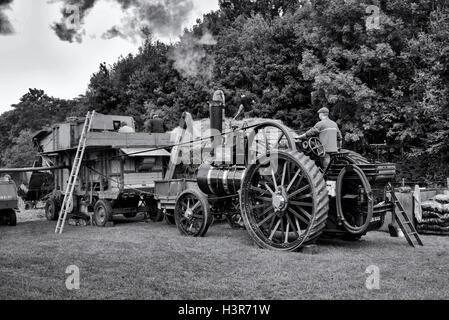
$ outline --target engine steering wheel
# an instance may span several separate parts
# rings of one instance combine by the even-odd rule
[[[319,157],[324,157],[326,153],[323,145],[319,139],[315,137],[313,137],[308,140],[309,145],[310,149],[313,154]]]

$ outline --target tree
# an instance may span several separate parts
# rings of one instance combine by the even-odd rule
[[[1,160],[2,164],[6,167],[12,168],[31,167],[38,156],[38,153],[32,141],[32,134],[30,130],[22,130],[18,136],[19,137],[14,138],[11,146],[5,149],[2,153]]]

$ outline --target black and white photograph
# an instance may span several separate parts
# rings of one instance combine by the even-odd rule
[[[253,319],[275,317],[280,308],[275,303],[352,300],[449,300],[449,0],[0,0],[0,297],[1,301],[115,301],[166,302],[164,313],[186,319],[225,319],[237,316]]]

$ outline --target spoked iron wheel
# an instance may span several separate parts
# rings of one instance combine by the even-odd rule
[[[93,220],[96,226],[99,227],[105,227],[107,224],[112,218],[112,210],[111,203],[108,201],[104,200],[101,200],[97,201],[94,207],[94,211]]]
[[[9,210],[0,211],[0,224],[4,223],[5,224],[8,226],[15,227],[17,224],[17,218],[16,213],[13,209],[9,209]]]
[[[254,163],[257,158],[267,155],[270,152],[276,150],[281,150],[285,151],[289,150],[293,151],[296,150],[296,144],[291,132],[289,132],[289,129],[281,124],[275,122],[269,121],[260,124],[253,128],[249,136],[248,143],[248,148],[251,153],[250,163]]]
[[[282,251],[295,251],[307,244],[314,242],[321,234],[324,228],[328,214],[329,202],[325,181],[319,169],[310,158],[297,151],[277,151],[269,156],[260,158],[257,162],[249,167],[243,182],[241,194],[241,206],[242,214],[246,228],[253,239],[260,247]],[[268,170],[272,173],[267,175]]]
[[[48,221],[54,221],[58,219],[59,214],[56,200],[52,199],[48,199],[45,205],[45,214]]]
[[[207,233],[208,229],[212,222],[212,217],[210,213],[210,208],[206,197],[198,191],[194,190],[187,190],[180,195],[177,200],[176,203],[174,215],[177,227],[181,234],[194,237],[202,237]]]

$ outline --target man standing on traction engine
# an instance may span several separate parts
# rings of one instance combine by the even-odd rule
[[[331,154],[339,152],[342,142],[342,136],[337,124],[329,118],[329,109],[323,108],[318,111],[319,117],[321,121],[317,123],[314,127],[299,137],[302,140],[313,137],[319,137],[320,142],[324,145],[325,154],[322,159],[323,169],[326,169],[330,163],[331,158]]]

